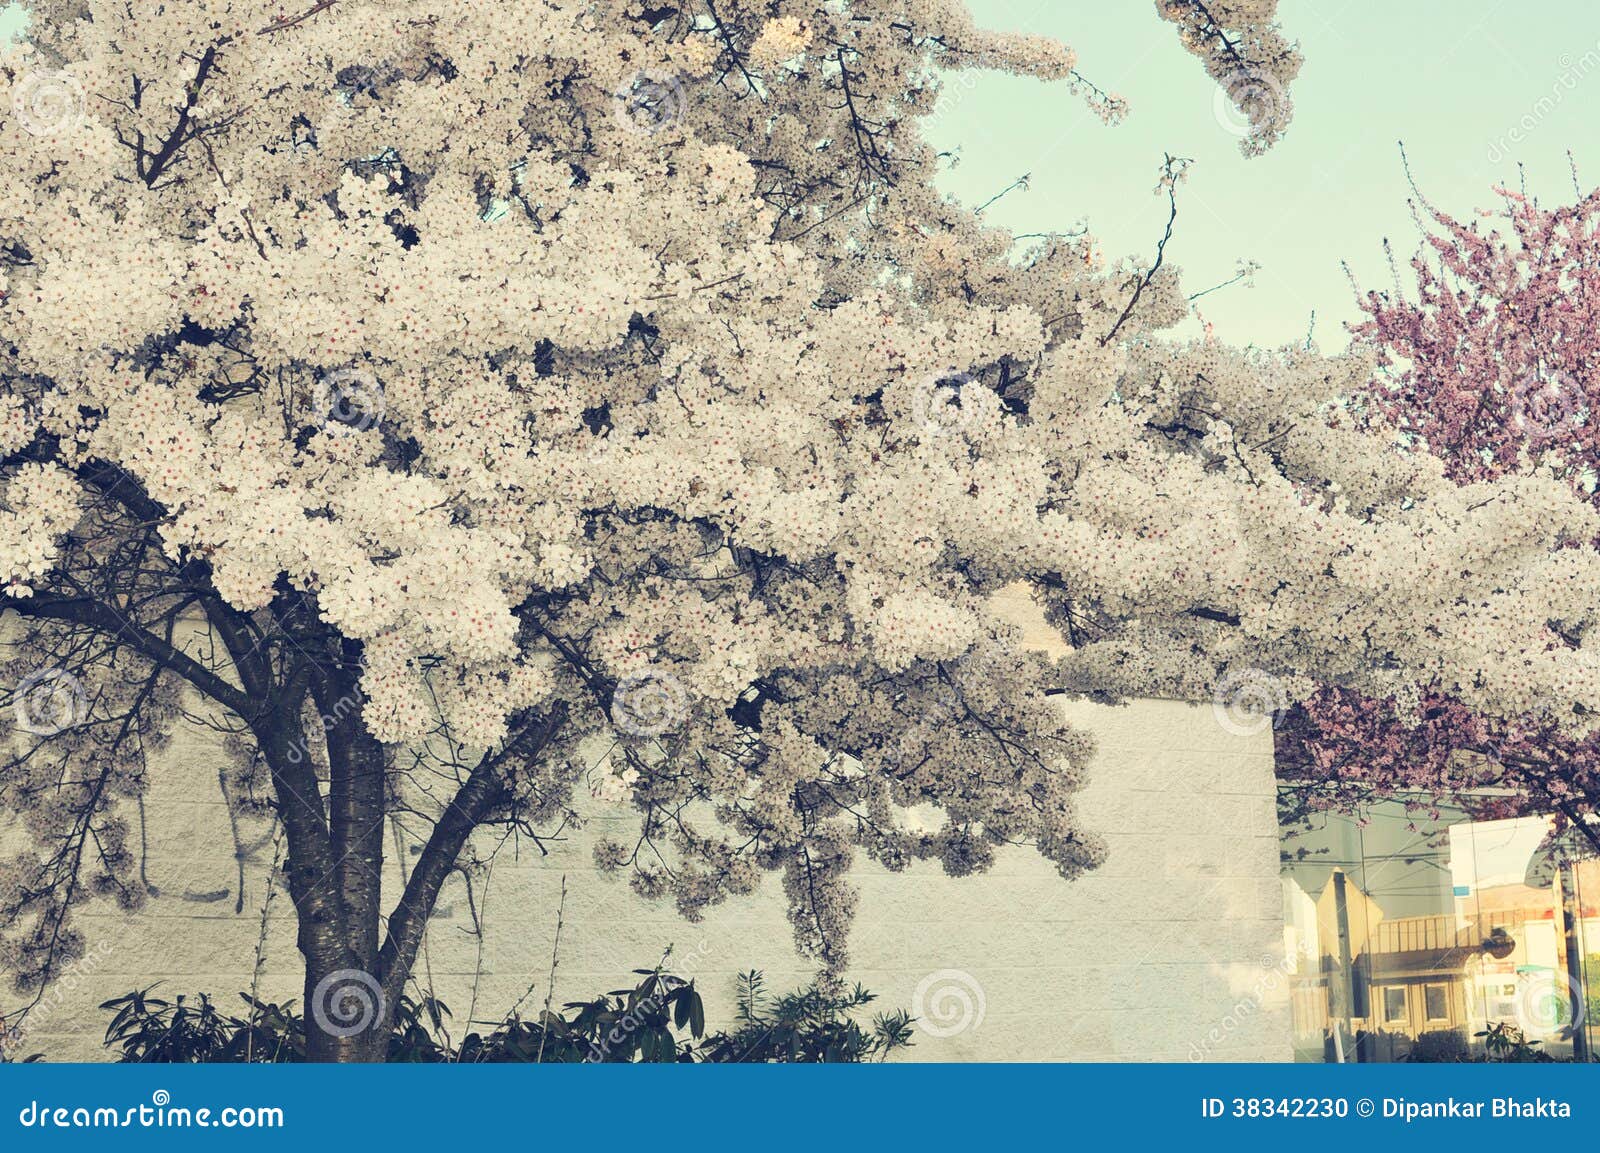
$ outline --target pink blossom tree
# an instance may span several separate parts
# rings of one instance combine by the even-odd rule
[[[1454,219],[1420,197],[1415,208],[1426,237],[1410,265],[1416,293],[1403,292],[1398,271],[1393,292],[1369,291],[1360,300],[1366,318],[1353,331],[1375,353],[1378,371],[1355,399],[1372,427],[1391,427],[1406,453],[1423,450],[1441,459],[1447,476],[1465,486],[1530,471],[1552,475],[1593,505],[1600,501],[1600,189],[1562,207],[1546,208],[1524,194],[1497,188],[1503,210],[1469,221]],[[1482,815],[1551,812],[1600,849],[1600,838],[1584,819],[1600,805],[1600,739],[1572,737],[1534,715],[1493,719],[1463,704],[1453,686],[1440,682],[1403,696],[1376,697],[1344,687],[1324,687],[1279,731],[1279,771],[1308,785],[1300,806],[1351,805],[1387,791],[1464,803]],[[1577,646],[1577,637],[1558,619],[1550,620],[1548,644],[1552,650]]]

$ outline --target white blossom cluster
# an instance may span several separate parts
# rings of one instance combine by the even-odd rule
[[[78,517],[77,485],[70,473],[51,464],[31,462],[22,465],[7,479],[0,516],[0,577],[5,580],[4,591],[7,597],[28,597],[32,591],[30,583],[44,576],[52,566],[53,542],[72,528]]]
[[[74,512],[126,480],[151,502],[163,562],[269,633],[284,604],[299,605],[361,658],[362,722],[400,764],[441,743],[506,751],[511,794],[547,812],[581,779],[584,736],[615,738],[615,767],[593,788],[640,811],[638,841],[605,845],[601,858],[690,914],[781,871],[801,944],[837,967],[853,902],[845,874],[857,850],[895,867],[934,858],[955,875],[984,868],[1002,843],[1033,843],[1071,877],[1101,856],[1070,803],[1092,752],[1044,693],[1205,692],[1225,669],[1261,666],[1293,684],[1439,682],[1487,712],[1551,708],[1576,727],[1600,713],[1593,512],[1534,476],[1459,489],[1426,463],[1348,427],[1338,403],[1365,364],[1161,339],[1187,307],[1169,268],[1129,301],[1139,269],[1103,266],[1089,238],[1050,237],[1027,252],[934,189],[938,160],[917,125],[937,104],[942,70],[982,66],[1081,85],[1072,52],[1053,42],[980,31],[955,0],[735,0],[665,9],[626,0],[342,0],[299,19],[278,0],[202,0],[164,5],[33,3],[36,45],[0,58],[0,77],[17,86],[43,66],[66,71],[87,95],[79,114],[43,134],[0,116],[1,446],[6,454],[0,561],[13,597],[56,591],[51,567],[111,556],[107,523]],[[1284,83],[1299,64],[1267,35],[1273,4],[1215,3],[1227,51],[1175,4],[1163,5],[1212,69],[1242,42]],[[1074,649],[1052,670],[991,615],[989,597],[1016,581],[1031,582]],[[642,681],[672,688],[671,724],[621,722],[613,697]],[[561,714],[559,751],[525,765],[513,755],[527,718]]]
[[[1230,114],[1242,118],[1237,132],[1244,155],[1260,155],[1281,139],[1294,112],[1289,90],[1304,61],[1297,47],[1285,39],[1276,23],[1278,0],[1155,0],[1159,15],[1178,26],[1184,48],[1203,61],[1206,71],[1218,84],[1218,104],[1231,105]],[[1231,123],[1218,116],[1226,127]]]

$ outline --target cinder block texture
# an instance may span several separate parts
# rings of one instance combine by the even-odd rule
[[[848,976],[878,993],[880,1008],[907,1007],[922,1018],[909,1059],[952,1061],[1054,1060],[1277,1061],[1291,1057],[1269,731],[1245,738],[1222,729],[1208,707],[1145,700],[1123,707],[1068,704],[1071,719],[1094,732],[1100,749],[1081,803],[1082,819],[1111,846],[1105,867],[1071,884],[1028,849],[1003,852],[990,874],[956,881],[928,863],[894,875],[865,863],[856,874],[862,893]],[[450,1004],[458,1037],[474,1020],[493,1022],[520,1000],[526,1012],[544,1003],[563,877],[567,886],[554,1003],[630,985],[630,969],[653,965],[670,944],[675,970],[700,980],[714,1024],[728,1020],[738,972],[760,967],[773,990],[805,983],[812,968],[795,954],[776,877],[756,895],[714,909],[701,924],[685,924],[668,905],[647,903],[591,865],[591,841],[628,814],[595,805],[586,829],[545,846],[501,851],[470,897],[459,879],[444,894],[415,978]],[[91,955],[44,997],[21,1047],[54,1060],[103,1060],[104,1000],[154,982],[165,995],[206,990],[234,1011],[263,951],[261,993],[273,999],[299,998],[301,973],[287,894],[277,891],[263,932],[263,906],[274,848],[260,824],[245,822],[236,841],[216,779],[222,751],[201,732],[168,748],[147,798],[148,880],[160,893],[133,917],[98,908],[80,915]],[[397,861],[414,849],[398,838],[390,847],[386,893],[398,891]],[[5,989],[0,1006],[16,1008],[18,997]]]

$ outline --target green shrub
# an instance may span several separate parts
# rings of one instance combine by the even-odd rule
[[[1458,1030],[1442,1029],[1422,1033],[1416,1039],[1405,1059],[1410,1062],[1445,1063],[1467,1062],[1471,1060],[1471,1049],[1466,1037]]]
[[[876,1014],[865,1024],[858,1018],[876,998],[859,986],[847,991],[831,991],[814,984],[791,993],[769,998],[757,969],[741,975],[734,1029],[707,1034],[704,1006],[695,983],[657,969],[634,970],[638,984],[537,1014],[531,1021],[511,1014],[488,1033],[470,1032],[457,1044],[449,1040],[450,1009],[438,998],[402,999],[396,1007],[386,1058],[392,1062],[550,1062],[876,1062],[911,1044],[912,1018],[904,1011]],[[208,994],[166,1000],[154,995],[152,986],[103,1003],[100,1008],[114,1013],[104,1040],[122,1062],[161,1063],[301,1062],[306,1058],[303,1019],[292,1002],[270,1004],[240,993],[247,1010],[243,1017],[222,1012]]]
[[[1483,1039],[1486,1060],[1492,1062],[1519,1063],[1540,1063],[1551,1062],[1556,1060],[1543,1051],[1541,1040],[1528,1040],[1523,1030],[1514,1025],[1504,1022],[1489,1023],[1486,1030],[1475,1033],[1474,1036]]]

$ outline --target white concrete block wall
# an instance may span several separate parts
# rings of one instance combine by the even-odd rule
[[[1031,850],[1005,851],[989,874],[953,881],[929,863],[895,875],[865,863],[856,874],[862,893],[849,975],[879,994],[882,1008],[915,1007],[919,984],[930,1024],[970,1006],[966,1027],[943,1037],[920,1031],[908,1059],[955,1061],[1066,1060],[1287,1060],[1291,1056],[1274,808],[1270,733],[1240,738],[1221,729],[1208,708],[1148,700],[1120,708],[1068,704],[1071,718],[1096,733],[1100,751],[1082,799],[1082,816],[1110,845],[1109,861],[1095,873],[1069,884]],[[134,917],[99,909],[81,915],[91,957],[46,997],[22,1046],[54,1060],[97,1060],[107,1015],[94,1006],[134,987],[157,982],[165,994],[208,990],[233,1011],[251,980],[272,846],[258,844],[246,862],[242,912],[233,842],[215,773],[222,754],[204,733],[174,742],[150,789],[148,880],[162,892]],[[478,1018],[496,1019],[529,990],[528,1007],[543,1003],[563,873],[568,891],[555,993],[557,1003],[630,984],[629,970],[653,964],[668,943],[675,945],[676,971],[699,978],[715,1025],[731,1011],[737,972],[761,967],[772,990],[804,984],[811,970],[794,952],[776,876],[756,896],[728,903],[694,926],[592,869],[589,845],[606,824],[628,816],[597,810],[587,830],[550,848],[501,853],[478,899],[487,926],[476,988]],[[442,899],[417,976],[452,1007],[460,1030],[469,1011],[480,948],[459,882]],[[298,999],[300,978],[287,895],[279,891],[267,935],[265,997]],[[17,998],[6,988],[0,1007],[14,1008]]]

